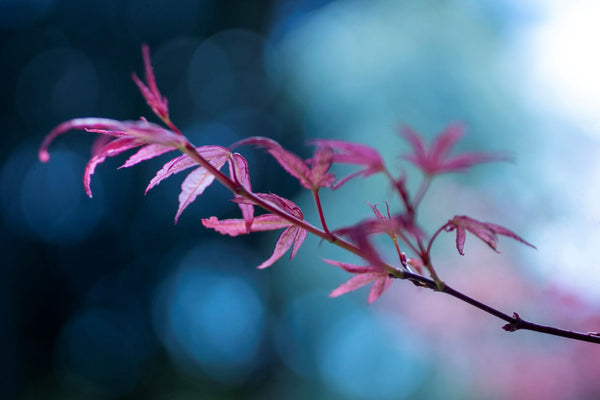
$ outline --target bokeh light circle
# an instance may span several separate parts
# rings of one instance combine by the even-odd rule
[[[191,374],[201,373],[215,380],[235,385],[244,382],[261,363],[259,353],[265,332],[265,314],[264,305],[256,289],[244,275],[230,271],[231,263],[243,261],[228,247],[215,242],[210,246],[198,246],[184,256],[180,267],[162,286],[157,293],[154,318],[156,330],[178,367]]]

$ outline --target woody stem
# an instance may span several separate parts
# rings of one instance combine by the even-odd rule
[[[524,320],[516,312],[512,317],[486,304],[472,298],[458,291],[447,285],[440,289],[434,280],[429,279],[420,275],[409,272],[404,272],[404,277],[398,279],[407,279],[436,291],[447,294],[500,319],[508,323],[502,328],[510,333],[519,330],[528,330],[553,336],[564,337],[570,339],[600,344],[600,336],[594,333],[584,333],[566,330],[534,323]]]

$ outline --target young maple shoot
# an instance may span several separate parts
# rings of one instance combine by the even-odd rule
[[[119,121],[103,118],[78,118],[61,123],[48,134],[41,144],[38,158],[43,162],[49,161],[48,147],[58,136],[72,129],[101,134],[92,147],[92,156],[85,168],[83,180],[85,192],[92,198],[91,179],[96,167],[110,157],[138,148],[120,168],[126,168],[173,151],[182,153],[164,164],[147,186],[146,192],[173,175],[191,169],[182,182],[175,222],[179,219],[186,208],[216,180],[231,191],[240,209],[241,219],[221,219],[214,216],[202,219],[203,226],[224,235],[235,236],[261,231],[282,230],[272,255],[257,267],[261,269],[271,266],[291,249],[289,260],[294,258],[309,232],[364,259],[365,265],[357,265],[335,260],[322,260],[328,264],[339,267],[354,276],[331,292],[330,297],[336,297],[372,283],[368,298],[369,303],[374,302],[390,287],[394,279],[408,280],[417,285],[447,294],[508,322],[503,328],[510,332],[523,329],[600,344],[600,337],[596,332],[580,333],[534,324],[523,319],[517,314],[507,315],[452,288],[440,279],[431,258],[432,245],[441,233],[456,231],[456,248],[462,256],[467,233],[472,234],[497,252],[498,235],[509,237],[530,247],[535,247],[512,231],[497,224],[482,222],[468,216],[454,216],[429,236],[417,223],[417,210],[434,177],[441,174],[464,171],[480,163],[504,160],[504,156],[487,153],[449,154],[465,130],[458,124],[449,125],[429,146],[418,133],[407,127],[400,129],[400,136],[407,141],[413,151],[403,157],[422,172],[422,182],[414,196],[408,191],[404,173],[397,178],[389,171],[377,150],[367,145],[338,140],[313,140],[315,151],[311,158],[304,160],[275,141],[264,137],[251,137],[235,143],[228,148],[214,145],[194,146],[170,120],[167,99],[162,96],[155,81],[148,45],[142,48],[146,82],[133,73],[132,78],[150,107],[166,127],[154,124],[143,118],[137,121]],[[355,178],[365,178],[382,173],[399,196],[402,211],[392,216],[387,201],[385,216],[376,206],[369,203],[374,216],[349,226],[331,230],[327,225],[319,194],[320,189],[335,190]],[[233,150],[245,145],[252,145],[266,150],[286,172],[298,180],[299,184],[312,193],[320,219],[321,229],[305,220],[301,209],[292,201],[272,193],[253,192],[246,158]],[[383,261],[378,250],[372,242],[372,237],[380,234],[389,236],[399,257],[396,265]],[[349,164],[360,168],[339,180],[330,170],[334,164]],[[267,212],[255,216],[256,207]],[[220,172],[228,164],[228,174]]]

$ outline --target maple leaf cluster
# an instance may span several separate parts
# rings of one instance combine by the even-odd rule
[[[323,260],[327,263],[339,267],[354,276],[330,293],[333,298],[373,282],[368,298],[369,303],[375,301],[391,284],[394,278],[402,277],[404,273],[422,273],[425,268],[440,287],[444,284],[437,276],[430,257],[431,244],[442,231],[456,231],[456,245],[459,253],[463,254],[466,232],[471,233],[497,251],[497,234],[510,237],[527,245],[531,245],[511,231],[498,225],[479,221],[466,216],[456,216],[441,227],[429,239],[416,220],[416,208],[428,185],[424,185],[418,194],[411,198],[406,187],[404,175],[394,179],[377,150],[367,145],[339,140],[315,140],[311,143],[315,149],[311,158],[303,159],[271,139],[264,137],[251,137],[233,144],[228,148],[212,145],[194,146],[170,120],[167,99],[162,96],[156,83],[147,46],[142,46],[146,83],[133,73],[133,79],[149,106],[166,127],[152,123],[143,118],[137,121],[119,121],[102,118],[78,118],[60,124],[47,135],[39,149],[39,159],[44,162],[49,161],[48,146],[56,137],[70,130],[83,130],[101,135],[92,148],[92,156],[85,168],[83,182],[86,193],[92,198],[91,179],[96,167],[110,157],[116,156],[128,150],[137,149],[120,168],[126,168],[173,151],[182,153],[165,163],[148,184],[146,192],[173,175],[192,169],[182,181],[175,221],[179,219],[185,209],[216,180],[231,190],[240,209],[241,219],[222,219],[212,216],[201,220],[204,226],[224,235],[234,236],[264,231],[282,230],[272,255],[257,267],[262,269],[272,265],[291,249],[290,260],[295,256],[309,232],[345,249],[366,261],[362,266],[334,260]],[[355,178],[365,178],[375,174],[384,174],[399,196],[403,211],[395,215],[391,215],[388,203],[385,217],[375,205],[370,205],[375,217],[348,227],[330,230],[321,206],[319,192],[323,188],[335,190]],[[464,129],[459,125],[450,125],[428,146],[420,135],[409,128],[402,128],[399,135],[406,140],[413,150],[404,158],[421,170],[427,184],[434,176],[444,173],[463,171],[477,164],[505,159],[495,154],[477,153],[449,154],[452,148],[462,135]],[[294,202],[272,193],[253,193],[247,159],[233,150],[245,145],[252,145],[263,149],[304,188],[312,192],[321,221],[322,228],[318,228],[305,221],[302,211]],[[372,235],[385,234],[391,239],[398,253],[398,265],[392,265],[383,261],[372,241]],[[335,164],[347,164],[359,167],[357,171],[338,179],[331,170]],[[265,214],[255,215],[256,208],[267,210]],[[402,248],[410,252],[413,257],[407,257]],[[228,174],[221,172],[226,163]]]

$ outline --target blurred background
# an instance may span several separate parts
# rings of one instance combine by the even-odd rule
[[[144,188],[169,156],[117,171],[126,155],[99,165],[92,181],[93,199],[86,198],[81,181],[93,136],[75,131],[54,142],[48,165],[37,161],[37,149],[46,132],[68,118],[94,116],[121,119],[154,118],[129,77],[142,71],[140,44],[149,43],[159,87],[169,100],[172,119],[195,144],[228,144],[250,135],[270,136],[304,157],[311,153],[305,142],[316,137],[357,141],[378,148],[393,171],[406,173],[410,188],[418,186],[420,175],[399,158],[408,148],[396,134],[399,125],[408,124],[429,139],[454,120],[464,122],[468,134],[457,148],[467,151],[499,151],[511,155],[515,162],[481,165],[468,173],[437,178],[421,207],[420,222],[430,233],[452,216],[463,214],[508,226],[537,246],[537,251],[501,238],[499,255],[468,237],[464,257],[457,256],[451,234],[440,238],[433,253],[440,276],[453,286],[508,313],[515,311],[528,320],[583,331],[600,331],[600,202],[600,58],[598,48],[600,5],[594,1],[515,0],[334,0],[132,0],[126,1],[0,0],[0,123],[3,140],[0,153],[0,399],[498,399],[600,399],[600,347],[527,332],[504,333],[501,322],[452,299],[399,281],[372,306],[366,304],[367,288],[333,300],[327,294],[349,275],[320,261],[319,257],[359,263],[355,258],[310,237],[291,264],[284,258],[264,272],[254,268],[272,253],[276,232],[230,239],[202,228],[201,217],[237,218],[239,211],[226,191],[214,184],[173,223],[182,176],[172,177],[144,196]],[[322,194],[329,225],[340,228],[370,216],[367,202],[400,206],[383,179],[376,177]],[[309,196],[265,154],[245,148],[254,189],[291,198],[302,207],[307,220],[319,223]]]

